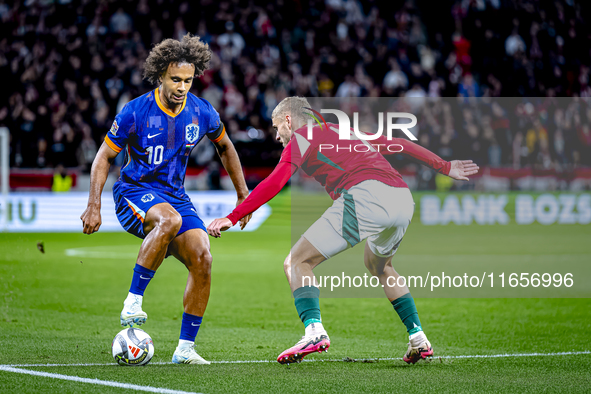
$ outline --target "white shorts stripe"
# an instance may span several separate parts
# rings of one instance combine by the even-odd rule
[[[409,189],[392,187],[375,180],[369,180],[360,183],[350,188],[347,194],[343,193],[303,235],[324,257],[328,259],[366,239],[370,249],[375,255],[382,257],[390,257],[394,255],[411,221],[414,210],[414,203]],[[355,224],[350,226],[352,209],[347,207],[354,201]],[[357,228],[358,235],[354,242],[347,232],[353,228]]]

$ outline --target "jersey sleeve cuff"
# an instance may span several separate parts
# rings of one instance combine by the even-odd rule
[[[208,136],[213,143],[215,143],[219,142],[223,138],[226,133],[225,131],[225,127],[223,123],[221,123],[220,127],[213,133],[209,133]]]
[[[105,141],[109,147],[113,150],[118,153],[121,152],[122,148],[118,146],[110,139],[108,135],[106,136],[105,137]]]
[[[450,172],[451,168],[451,162],[447,161],[446,161],[442,169],[441,173],[444,175],[448,176]]]
[[[232,222],[232,225],[236,225],[236,224],[239,220],[239,219],[235,213],[233,212],[226,217]]]

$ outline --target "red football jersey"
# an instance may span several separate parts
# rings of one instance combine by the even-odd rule
[[[365,141],[357,138],[351,129],[350,140],[339,139],[338,126],[328,123],[328,131],[325,125],[315,126],[312,130],[312,138],[308,139],[308,127],[303,127],[295,131],[288,145],[282,155],[282,161],[290,162],[318,181],[324,187],[334,201],[340,196],[342,189],[346,190],[355,185],[366,180],[376,180],[394,187],[408,187],[400,175],[391,165],[378,150],[387,149],[384,143],[393,150],[400,151],[401,146],[384,138],[373,141]]]
[[[448,176],[451,164],[423,147],[405,139],[399,138],[388,139],[383,136],[371,141],[360,140],[350,129],[350,140],[340,139],[337,125],[329,124],[312,127],[311,138],[308,138],[308,128],[305,126],[293,132],[291,139],[282,154],[280,162],[271,175],[259,184],[244,202],[234,209],[228,217],[234,224],[243,217],[253,212],[276,195],[287,182],[293,173],[300,169],[323,185],[333,200],[337,199],[342,192],[365,180],[376,180],[394,187],[408,187],[400,175],[383,156],[387,154],[404,154]]]

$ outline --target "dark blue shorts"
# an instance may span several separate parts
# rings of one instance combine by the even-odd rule
[[[149,209],[153,206],[160,203],[168,203],[182,216],[182,224],[177,236],[189,230],[199,228],[206,232],[206,228],[202,220],[197,214],[193,205],[188,197],[185,199],[167,194],[166,193],[121,182],[116,182],[113,188],[113,192],[116,209],[116,214],[120,223],[126,231],[142,239],[146,236],[143,229],[144,220]]]

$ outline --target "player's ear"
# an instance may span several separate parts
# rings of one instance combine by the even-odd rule
[[[290,115],[286,115],[286,120],[288,128],[291,129],[292,124],[291,123],[291,117]]]

